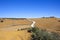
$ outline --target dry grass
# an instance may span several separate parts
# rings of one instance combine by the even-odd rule
[[[9,27],[13,25],[27,25],[31,24],[31,22],[26,20],[14,20],[10,19],[6,19],[2,21],[5,21],[1,23],[0,21],[0,28],[3,27],[7,27],[8,26]]]
[[[26,20],[17,20],[9,19],[5,19],[3,20],[2,18],[3,22],[0,22],[0,40],[29,40],[30,38],[30,33],[27,32],[27,30],[21,30],[23,31],[19,30],[21,31],[16,31],[20,28],[26,28],[30,27],[31,22],[30,22]]]
[[[36,26],[42,29],[44,29],[52,31],[54,30],[55,31],[59,31],[60,33],[60,22],[57,20],[60,20],[60,19],[56,18],[37,18],[35,19],[31,19],[35,21],[36,21]]]
[[[30,33],[29,33],[25,30],[21,31],[0,31],[0,40],[29,40],[30,36]]]
[[[30,33],[27,32],[27,30],[23,30],[23,31],[17,31],[16,29],[18,29],[18,28],[28,28],[28,27],[32,27],[30,25],[32,22],[28,21],[26,18],[25,20],[20,20],[20,19],[19,20],[13,20],[13,19],[2,19],[3,21],[2,23],[0,22],[0,40],[29,40],[30,37]],[[51,31],[51,32],[57,32],[57,33],[60,33],[60,22],[58,20],[60,20],[60,19],[57,18],[34,18],[29,20],[33,20],[36,21],[36,23],[35,26],[39,27],[39,28],[41,28],[41,29],[46,29],[47,31]],[[1,20],[1,19],[0,19]],[[2,30],[1,30],[2,29]]]

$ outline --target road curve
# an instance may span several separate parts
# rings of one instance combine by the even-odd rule
[[[28,19],[27,20],[32,22],[31,27],[33,27],[34,29],[35,25],[36,22],[32,20]]]

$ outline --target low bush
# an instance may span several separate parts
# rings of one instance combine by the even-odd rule
[[[57,21],[60,22],[60,20]]]
[[[0,22],[4,22],[2,19]]]
[[[47,30],[42,30],[36,27],[34,28],[30,28],[29,31],[30,29],[32,34],[31,35],[31,40],[60,40],[60,36],[56,33],[52,32],[54,33],[50,32],[45,31]]]

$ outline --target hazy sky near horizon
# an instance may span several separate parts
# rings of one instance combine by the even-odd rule
[[[60,17],[60,0],[0,0],[0,18],[3,17],[5,18],[6,17],[10,18],[9,17],[13,18],[11,17],[16,18],[14,17],[19,18],[28,18],[41,17],[46,16],[44,17],[51,16]]]

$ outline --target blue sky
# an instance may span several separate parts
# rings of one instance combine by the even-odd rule
[[[19,18],[34,18],[43,17],[43,16],[47,17],[51,16],[60,17],[60,0],[0,0],[0,18],[3,17],[3,18],[7,17],[10,18],[8,17],[13,18],[11,17],[16,18],[14,17]]]

